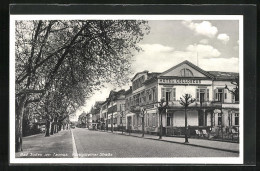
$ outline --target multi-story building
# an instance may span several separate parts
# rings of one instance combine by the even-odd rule
[[[78,121],[78,127],[82,128],[86,128],[87,126],[87,113],[83,112],[80,116],[79,114]]]
[[[124,129],[125,125],[124,121],[125,121],[124,117],[125,105],[125,91],[123,88],[122,90],[116,91],[110,91],[110,92],[109,96],[106,101],[107,111],[107,117],[106,119],[107,129],[119,130]]]
[[[237,87],[232,83],[239,75],[238,73],[211,71],[205,71],[197,66],[188,61],[185,61],[161,73],[150,73],[147,71],[140,72],[135,75],[132,80],[132,88],[126,91],[125,95],[126,97],[126,117],[127,129],[131,129],[133,131],[142,131],[142,123],[141,118],[144,114],[144,122],[145,132],[158,134],[160,124],[158,106],[162,98],[167,102],[166,110],[162,114],[162,119],[163,135],[169,135],[184,134],[185,117],[184,108],[180,103],[180,98],[185,94],[189,94],[197,100],[189,105],[187,113],[188,118],[187,122],[190,129],[190,134],[195,134],[196,130],[204,130],[208,133],[218,132],[232,128],[238,131],[239,123],[239,113],[238,94],[235,95],[226,88],[233,89]]]
[[[97,103],[96,101],[94,105],[91,109],[91,112],[90,112],[92,115],[92,125],[93,129],[100,129],[100,115],[101,103],[102,105],[104,101],[97,101]]]
[[[100,110],[100,126],[101,124],[100,128],[101,130],[105,130],[107,129],[106,125],[107,126],[106,122],[107,124],[107,104],[108,104],[107,100],[105,101],[104,102],[99,105],[101,105]]]

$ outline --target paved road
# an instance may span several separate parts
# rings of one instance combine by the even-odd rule
[[[187,146],[187,145],[158,141],[123,135],[114,134],[106,132],[95,131],[91,131],[86,129],[81,128],[73,129],[73,132],[76,146],[79,157],[114,157],[160,157],[238,157],[238,153],[227,152],[209,149],[199,147]]]
[[[72,158],[73,149],[72,146],[72,138],[71,131],[69,130],[63,130],[56,134],[52,135],[49,137],[45,137],[44,134],[40,134],[23,138],[23,151],[15,154],[16,157],[20,158]]]

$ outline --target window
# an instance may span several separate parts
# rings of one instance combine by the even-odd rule
[[[156,96],[155,88],[153,88],[152,91],[152,97],[153,99],[151,100],[156,101],[155,95]]]
[[[170,115],[167,115],[167,126],[171,126],[171,119]]]
[[[239,125],[239,113],[235,113],[235,125]]]
[[[156,114],[154,112],[152,115],[152,126],[154,126],[155,128],[156,124]]]
[[[125,104],[120,104],[120,111],[125,111]]]
[[[117,118],[114,118],[113,120],[113,124],[117,124]]]
[[[220,113],[218,113],[218,125],[222,125],[222,114]]]
[[[193,73],[191,72],[192,71],[186,68],[182,69],[180,72],[180,76],[185,77],[193,77]]]
[[[175,101],[176,99],[176,88],[163,88],[161,89],[162,93],[162,99],[164,99],[166,101]]]
[[[224,89],[216,89],[215,92],[215,100],[221,102],[223,102],[224,99],[223,98]]]
[[[146,103],[146,99],[145,92],[144,90],[141,94],[142,104],[145,104]]]
[[[133,119],[133,126],[135,126],[136,120],[136,116],[134,114]]]
[[[209,101],[209,89],[196,89],[196,100],[201,102],[208,101]]]

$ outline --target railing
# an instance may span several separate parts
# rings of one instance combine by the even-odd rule
[[[213,140],[226,141],[239,142],[239,134],[240,136],[239,130],[239,126],[218,126],[214,127],[206,126],[189,126],[188,129],[188,137],[196,138],[209,139]],[[177,136],[184,137],[185,135],[185,127],[173,127],[170,126],[166,127],[166,136]]]

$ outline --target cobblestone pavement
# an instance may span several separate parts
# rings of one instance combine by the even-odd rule
[[[23,151],[15,154],[16,157],[29,158],[72,158],[72,136],[70,130],[63,130],[49,137],[45,137],[44,134],[40,134],[23,138]]]
[[[131,136],[127,136],[114,133],[105,132],[97,131],[93,131],[82,128],[75,128],[73,132],[76,144],[77,151],[80,157],[116,157],[161,157],[238,157],[239,155],[238,153],[234,153],[204,148],[184,145],[185,144],[179,144],[160,141],[156,141],[151,139],[145,139]]]

